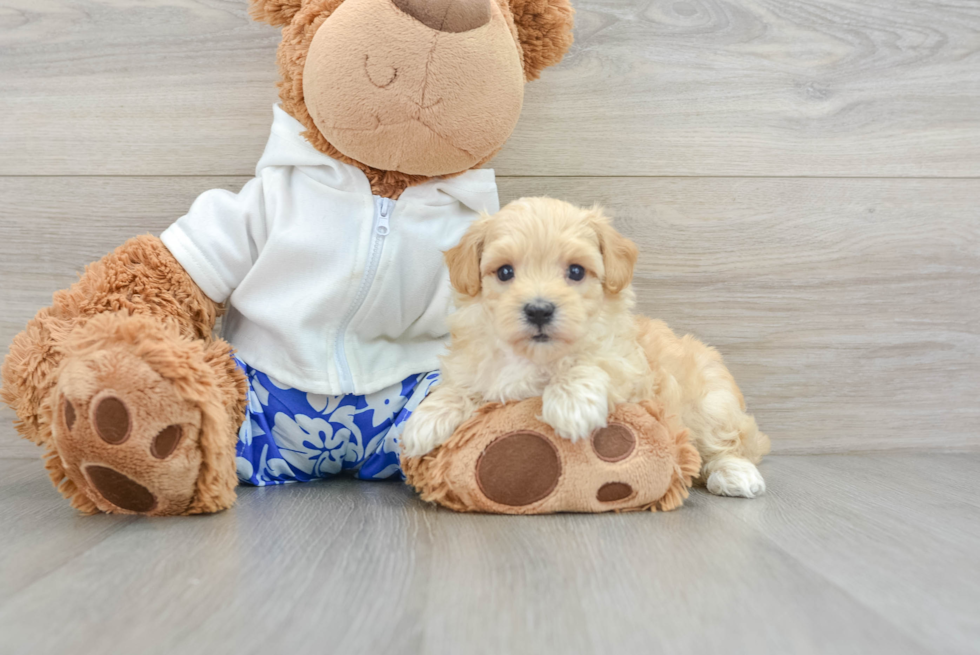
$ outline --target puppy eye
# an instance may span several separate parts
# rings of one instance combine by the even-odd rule
[[[570,280],[576,281],[580,281],[584,278],[586,273],[585,268],[581,266],[576,264],[571,264],[568,269],[568,276]]]
[[[514,268],[510,265],[505,265],[500,267],[497,271],[497,276],[500,281],[505,282],[511,280],[514,276]]]

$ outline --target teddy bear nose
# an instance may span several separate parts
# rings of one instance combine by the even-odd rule
[[[487,24],[490,20],[490,0],[392,0],[396,7],[434,30],[443,32],[456,33],[469,31]]]
[[[524,312],[529,322],[539,327],[543,326],[551,321],[554,314],[555,308],[554,303],[541,301],[535,301],[524,306]]]

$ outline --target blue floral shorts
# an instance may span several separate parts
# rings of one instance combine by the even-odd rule
[[[260,486],[333,477],[346,471],[362,479],[387,479],[400,474],[398,438],[406,421],[439,379],[438,371],[413,375],[390,387],[371,394],[332,396],[308,393],[288,387],[236,358],[236,362],[247,375],[249,386],[245,419],[239,431],[237,447],[237,475],[242,482]]]

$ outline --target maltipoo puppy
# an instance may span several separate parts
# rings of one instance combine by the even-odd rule
[[[446,257],[458,309],[450,318],[451,342],[442,362],[442,380],[415,412],[402,435],[402,446],[407,456],[421,456],[443,443],[479,406],[489,401],[504,402],[542,396],[542,420],[552,426],[559,436],[575,441],[588,438],[594,430],[604,427],[610,410],[617,404],[655,398],[682,421],[703,458],[702,479],[713,494],[753,498],[765,491],[765,482],[755,465],[769,449],[769,440],[745,411],[744,398],[718,352],[689,335],[679,338],[663,322],[631,314],[636,300],[630,283],[637,256],[637,246],[617,232],[599,208],[584,209],[550,198],[525,198],[512,202],[495,215],[480,217]]]

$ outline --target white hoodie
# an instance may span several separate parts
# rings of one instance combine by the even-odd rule
[[[256,175],[237,195],[225,190],[209,190],[197,198],[189,212],[164,231],[160,238],[203,291],[215,302],[229,301],[229,311],[224,320],[224,335],[244,361],[290,387],[316,394],[368,394],[396,383],[413,374],[437,369],[448,331],[445,320],[451,308],[452,292],[441,253],[455,245],[480,211],[495,213],[499,208],[493,170],[472,170],[452,179],[435,179],[406,189],[397,201],[374,196],[364,172],[317,151],[301,135],[302,125],[276,105],[270,139],[256,168]]]

